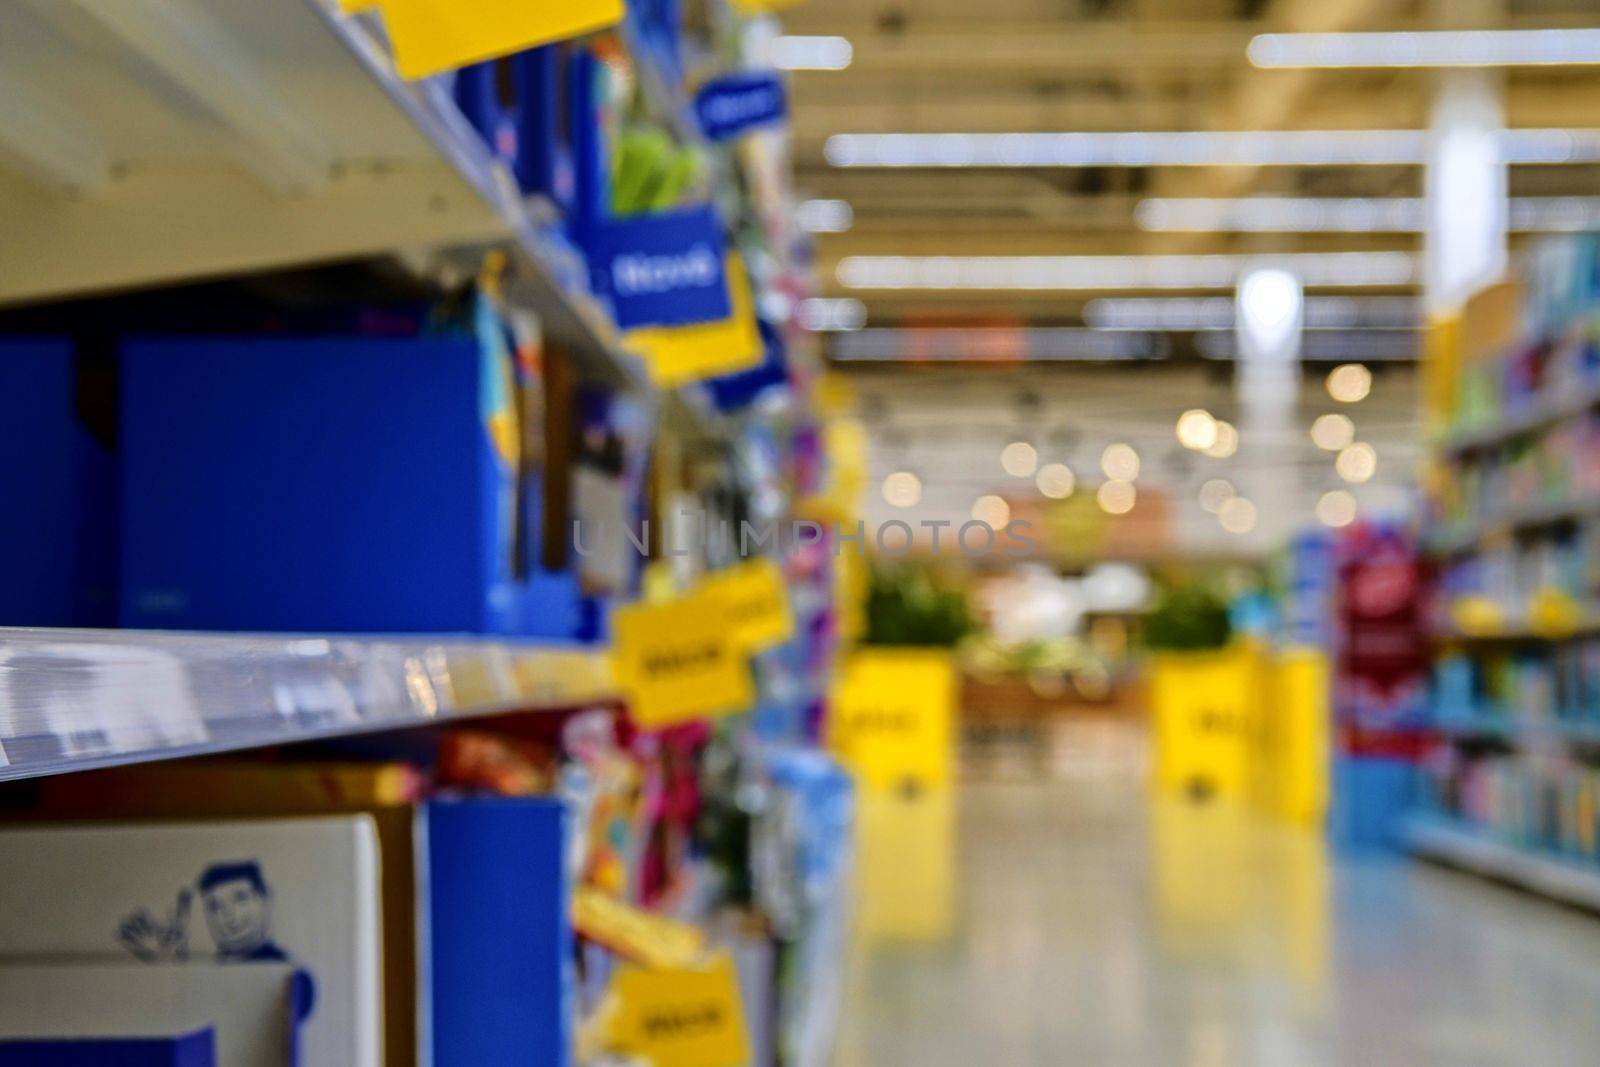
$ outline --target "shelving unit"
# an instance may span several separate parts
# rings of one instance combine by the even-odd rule
[[[1567,903],[1591,909],[1600,909],[1600,869],[1559,856],[1539,853],[1499,841],[1482,833],[1442,819],[1416,816],[1404,827],[1404,838],[1413,854],[1439,861],[1524,888]]]
[[[419,727],[510,711],[569,709],[618,701],[607,654],[593,649],[453,637],[411,638],[299,635],[184,634],[135,631],[0,629],[0,780],[34,777],[118,764],[291,743],[341,735]]]

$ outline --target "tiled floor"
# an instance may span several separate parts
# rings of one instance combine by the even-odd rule
[[[863,813],[861,928],[845,1004],[838,1067],[1012,1067],[1067,1064],[1254,1065],[1570,1065],[1600,1063],[1600,920],[1461,875],[1404,861],[1331,859],[1318,839],[1217,807],[1151,806],[1137,786],[1079,782],[965,782],[956,799],[878,802]]]

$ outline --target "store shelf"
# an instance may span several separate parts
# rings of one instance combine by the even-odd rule
[[[0,780],[40,776],[121,763],[250,748],[355,733],[406,728],[514,710],[562,709],[614,701],[616,695],[606,654],[589,648],[449,637],[428,638],[286,635],[252,635],[25,629],[0,629]]]
[[[1497,512],[1478,520],[1448,524],[1433,531],[1426,539],[1426,547],[1435,554],[1456,554],[1473,550],[1487,538],[1496,534],[1529,531],[1600,514],[1600,496],[1587,495],[1573,499],[1543,502]]]
[[[1444,624],[1435,630],[1436,637],[1447,640],[1465,642],[1506,642],[1540,640],[1560,640],[1580,635],[1600,633],[1600,604],[1584,604],[1579,607],[1576,617],[1559,625],[1535,624],[1528,612],[1509,614],[1492,625],[1480,626],[1462,626],[1453,622]]]
[[[1404,836],[1410,850],[1415,854],[1516,885],[1563,902],[1593,909],[1600,909],[1600,868],[1560,857],[1526,850],[1495,839],[1480,831],[1434,816],[1415,816],[1404,826]]]
[[[1438,732],[1448,737],[1462,739],[1494,739],[1521,744],[1530,743],[1594,745],[1600,743],[1600,723],[1587,723],[1558,720],[1537,720],[1521,716],[1477,716],[1441,719],[1436,726]]]
[[[1600,403],[1600,383],[1587,383],[1552,396],[1541,397],[1521,411],[1492,426],[1466,430],[1447,436],[1440,444],[1442,451],[1451,454],[1462,454],[1498,446],[1584,413]]]

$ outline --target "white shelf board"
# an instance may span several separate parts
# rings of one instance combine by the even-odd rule
[[[345,734],[400,729],[513,710],[564,709],[616,700],[607,653],[584,647],[453,637],[375,637],[332,635],[258,635],[0,628],[0,780],[55,774],[108,765],[288,743]]]
[[[1413,853],[1507,882],[1563,902],[1600,911],[1600,866],[1590,866],[1577,861],[1526,850],[1493,838],[1483,833],[1435,816],[1413,816],[1404,826],[1404,838]]]

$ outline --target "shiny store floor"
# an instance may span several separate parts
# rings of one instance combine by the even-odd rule
[[[863,810],[858,925],[837,1063],[842,1067],[937,1067],[941,1065],[1271,1065],[1572,1065],[1600,1063],[1600,919],[1461,874],[1400,859],[1346,859],[1330,854],[1318,838],[1225,807],[1151,803],[1127,777],[1116,780],[964,782],[954,796],[874,801]]]

